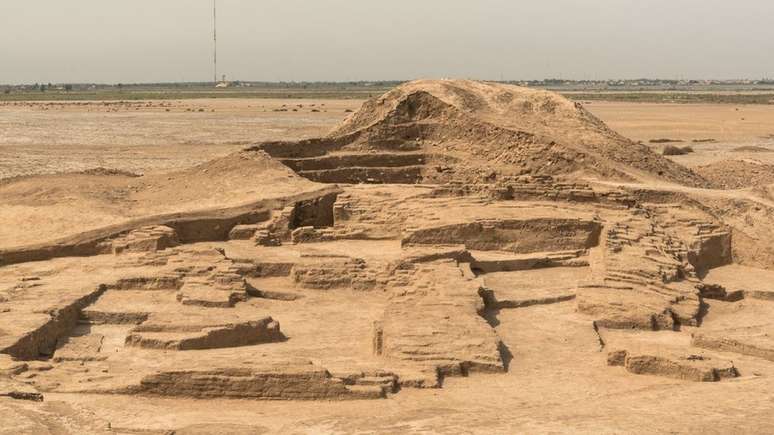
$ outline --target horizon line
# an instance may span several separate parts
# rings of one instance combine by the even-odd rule
[[[774,78],[765,77],[759,78],[744,78],[726,79],[704,78],[650,78],[646,77],[636,78],[577,79],[547,77],[539,79],[480,79],[464,78],[464,80],[503,83],[545,82],[549,81],[558,82],[585,83],[628,82],[646,81],[655,82],[681,82],[685,83],[696,82],[738,83],[743,82],[770,82],[774,84]],[[146,82],[68,82],[0,83],[1,87],[9,87],[45,85],[103,86],[107,87],[130,86],[187,85],[212,85],[213,81],[152,81]],[[230,83],[243,83],[268,85],[285,84],[296,84],[300,85],[315,84],[390,84],[411,82],[418,79],[351,80],[254,80],[237,80],[225,80]],[[444,80],[448,78],[440,78],[436,80]]]

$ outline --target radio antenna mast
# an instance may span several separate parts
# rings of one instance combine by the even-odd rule
[[[214,83],[217,84],[217,26],[216,3],[217,0],[213,0],[213,73]]]

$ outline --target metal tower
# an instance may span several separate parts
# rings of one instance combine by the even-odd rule
[[[217,0],[213,0],[213,80],[214,84],[218,84],[217,75],[217,26],[216,3]]]

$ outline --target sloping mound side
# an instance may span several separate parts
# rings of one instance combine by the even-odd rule
[[[700,174],[718,188],[725,189],[737,189],[753,187],[763,187],[774,183],[774,165],[767,164],[756,160],[723,160],[695,168],[696,172]]]
[[[267,143],[259,146],[304,176],[322,181],[352,181],[336,178],[342,175],[367,175],[394,174],[399,179],[412,179],[407,174],[416,174],[414,182],[430,182],[495,178],[499,176],[526,175],[587,175],[628,180],[662,179],[696,186],[706,184],[702,178],[689,170],[654,153],[645,145],[635,143],[617,134],[580,106],[554,93],[508,85],[460,80],[424,80],[404,84],[380,97],[369,100],[325,138],[297,143]],[[381,154],[387,161],[396,153],[415,153],[417,158],[413,165],[380,164],[374,155]],[[315,168],[315,158],[333,154],[350,155],[335,168]],[[370,162],[359,161],[357,155],[371,154]],[[388,178],[376,181],[390,182]]]
[[[263,152],[252,150],[244,150],[185,169],[177,171],[139,178],[133,188],[132,200],[143,203],[152,204],[154,208],[170,211],[177,211],[194,208],[218,207],[231,204],[239,204],[269,197],[291,195],[301,191],[315,188],[314,184],[298,176],[283,165]]]
[[[0,249],[54,241],[107,227],[118,226],[136,220],[151,220],[155,216],[174,214],[181,216],[191,213],[207,213],[211,211],[246,206],[264,200],[287,197],[317,190],[323,187],[298,176],[286,167],[260,151],[242,151],[184,170],[140,177],[135,177],[122,174],[94,175],[79,173],[22,177],[4,181],[0,186],[0,219],[4,224],[0,232]]]
[[[588,141],[619,136],[587,111],[571,101],[552,92],[503,84],[462,80],[419,80],[402,85],[379,97],[367,101],[360,110],[356,112],[331,132],[331,136],[340,136],[370,127],[391,118],[400,117],[400,106],[413,95],[423,93],[431,95],[443,104],[477,119],[505,129],[528,132],[535,135],[570,141]],[[441,118],[448,114],[429,106],[421,116]]]

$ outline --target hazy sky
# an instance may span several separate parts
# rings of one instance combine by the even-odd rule
[[[424,77],[465,77],[486,79],[577,78],[747,78],[774,77],[774,0],[761,0],[283,0],[218,0],[219,70],[231,79],[278,81],[406,79]],[[212,80],[212,0],[0,0],[0,83],[200,81]]]

